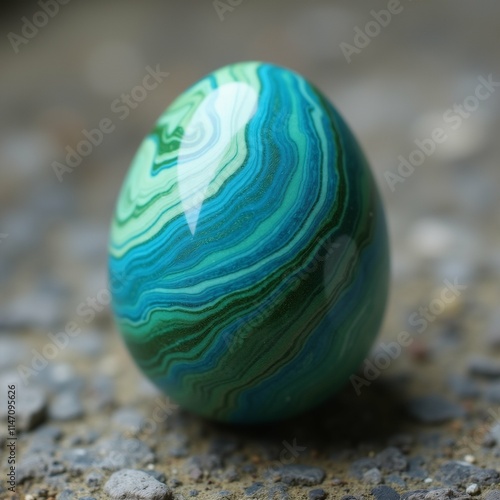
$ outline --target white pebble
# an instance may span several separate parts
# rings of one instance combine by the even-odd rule
[[[480,488],[478,484],[474,483],[471,483],[466,489],[466,493],[470,495],[478,495],[480,492]]]
[[[474,464],[476,462],[476,458],[472,455],[470,454],[466,454],[464,458],[465,462],[472,464]]]
[[[429,477],[425,479],[424,482],[425,483],[430,484],[428,483],[432,483],[433,479]]]

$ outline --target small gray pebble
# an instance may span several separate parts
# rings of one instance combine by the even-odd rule
[[[406,483],[404,479],[400,476],[397,474],[390,474],[386,476],[385,477],[385,483],[390,484],[391,484],[404,488],[406,487]]]
[[[36,479],[45,477],[48,473],[51,462],[50,458],[46,453],[41,452],[28,455],[21,459],[16,470],[16,478],[18,483],[20,484],[29,479]]]
[[[290,497],[287,491],[287,487],[285,484],[281,483],[277,483],[270,487],[267,492],[268,496],[267,495],[268,500],[288,500],[291,498]]]
[[[120,500],[164,500],[172,497],[171,490],[165,484],[161,483],[149,475],[143,472],[129,469],[125,469],[113,473],[110,478],[106,483],[103,490],[113,499]]]
[[[290,485],[313,486],[322,483],[326,475],[324,470],[318,467],[303,465],[288,464],[290,465],[277,466],[272,468],[268,471],[268,475],[274,480],[279,479],[285,484]]]
[[[65,390],[54,397],[50,404],[49,411],[49,415],[52,420],[61,421],[65,421],[74,420],[80,418],[84,415],[84,409],[79,394],[69,390]]]
[[[471,378],[460,375],[453,375],[448,379],[448,383],[451,390],[458,398],[469,399],[475,399],[481,395],[481,390],[476,381],[472,380]]]
[[[115,412],[112,417],[112,423],[118,428],[122,430],[130,432],[135,434],[139,433],[144,426],[145,420],[144,416],[137,410],[133,408],[122,407]]]
[[[372,468],[364,473],[362,477],[362,481],[366,484],[373,485],[378,485],[382,483],[383,483],[383,479],[381,471],[377,468]]]
[[[425,500],[425,497],[428,492],[428,490],[413,490],[415,491],[410,491],[402,494],[401,499],[402,500]]]
[[[425,495],[424,500],[469,500],[470,496],[468,494],[464,494],[456,490],[451,489],[447,488],[443,488],[430,491]]]
[[[226,471],[223,472],[222,477],[224,479],[229,482],[234,482],[239,480],[240,476],[238,472],[234,466],[229,466]]]
[[[16,367],[21,361],[22,363],[24,353],[27,352],[27,346],[22,342],[9,334],[2,333],[2,348],[0,351],[0,371],[4,371],[8,368]]]
[[[246,464],[241,467],[242,472],[246,473],[247,474],[252,474],[256,473],[256,469],[257,470],[254,464]]]
[[[362,458],[353,462],[350,467],[350,474],[357,478],[361,479],[364,473],[369,470],[377,467],[375,460],[371,458]]]
[[[496,378],[500,377],[500,363],[496,360],[491,358],[481,357],[475,357],[469,360],[468,367],[469,372],[473,375],[485,377],[490,378]]]
[[[118,438],[110,438],[97,443],[93,447],[92,451],[100,457],[95,465],[103,469],[113,471],[135,467],[139,467],[147,465],[155,461],[155,456],[146,443],[134,438],[126,439],[120,437]]]
[[[16,427],[17,431],[29,431],[45,421],[46,417],[47,403],[47,395],[43,388],[31,385],[27,387],[20,386],[20,381],[18,375],[14,373],[11,375],[10,373],[0,376],[0,387],[5,388],[0,393],[0,418],[3,422],[7,420],[7,401],[8,391],[5,389],[12,384],[16,385],[15,395],[16,405]]]
[[[378,453],[375,457],[375,461],[379,469],[384,473],[399,472],[406,470],[408,466],[408,462],[400,450],[394,447],[389,447]]]
[[[493,469],[484,469],[464,462],[450,461],[442,465],[439,469],[436,475],[436,479],[442,483],[450,486],[463,487],[470,482],[474,482],[482,486],[500,483],[500,474]]]
[[[229,500],[233,498],[233,494],[231,491],[227,490],[222,490],[217,493],[217,497],[221,499],[225,499]]]
[[[383,485],[381,486],[377,486],[370,491],[376,500],[400,500],[400,495],[393,489],[387,486]]]
[[[328,495],[326,491],[322,489],[312,489],[314,490],[310,490],[308,495],[309,499],[310,500],[324,500],[326,499]]]
[[[144,472],[155,478],[158,481],[164,483],[166,483],[167,479],[165,474],[164,473],[153,469],[154,470],[142,470],[142,472]]]
[[[252,485],[244,489],[245,495],[250,496],[254,495],[257,492],[261,489],[263,488],[264,484],[261,482],[254,482]]]
[[[83,448],[72,448],[65,450],[62,454],[62,461],[66,466],[68,471],[73,474],[78,474],[89,470],[98,464],[98,456],[93,451]]]
[[[86,476],[85,481],[86,485],[90,488],[94,489],[101,485],[104,478],[104,475],[101,473],[96,471],[92,471]]]
[[[115,382],[112,377],[100,374],[92,379],[90,385],[90,396],[88,400],[90,403],[89,411],[93,412],[99,412],[107,408],[111,407],[115,400]]]
[[[409,401],[407,405],[408,412],[412,417],[421,422],[430,424],[444,422],[449,420],[463,417],[465,413],[464,409],[460,406],[436,394],[437,395],[428,395],[415,398]]]
[[[500,500],[500,490],[496,489],[498,490],[493,490],[487,493],[485,497],[484,496],[484,500]]]
[[[500,404],[500,382],[495,382],[490,384],[486,387],[486,388],[484,392],[484,398],[488,401],[495,404]]]
[[[188,495],[191,497],[197,497],[199,493],[199,490],[193,489],[188,492]]]
[[[66,489],[57,495],[57,500],[74,500],[75,498],[75,496],[72,489]]]

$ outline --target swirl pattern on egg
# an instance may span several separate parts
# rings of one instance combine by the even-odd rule
[[[342,118],[322,93],[296,73],[266,62],[236,63],[213,72],[185,91],[168,107],[139,148],[119,195],[111,230],[109,266],[114,316],[131,354],[145,374],[172,399],[193,412],[221,421],[256,423],[288,418],[323,402],[349,380],[369,350],[382,320],[388,289],[388,246],[385,220],[380,198],[365,157]]]

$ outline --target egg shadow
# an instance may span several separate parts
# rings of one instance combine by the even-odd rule
[[[336,454],[354,453],[361,445],[377,448],[387,446],[388,439],[402,432],[402,427],[407,419],[404,409],[403,385],[396,383],[376,380],[357,394],[351,384],[345,386],[341,391],[321,405],[308,412],[289,419],[266,424],[250,425],[238,425],[214,422],[192,415],[185,415],[181,417],[186,423],[186,417],[190,422],[190,426],[197,428],[198,439],[209,443],[207,452],[210,453],[215,443],[232,443],[247,454],[254,453],[266,460],[278,460],[285,449],[290,457],[291,449],[297,449],[297,462],[302,452],[306,456],[321,456],[334,458]]]

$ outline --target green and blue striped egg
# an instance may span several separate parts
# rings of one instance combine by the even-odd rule
[[[367,162],[346,123],[322,93],[296,73],[266,62],[233,63],[208,75],[181,94],[161,116],[137,152],[120,193],[111,229],[109,266],[115,319],[131,354],[144,373],[174,401],[189,410],[215,420],[244,423],[266,422],[290,417],[320,404],[346,383],[367,354],[381,323],[387,296],[389,259],[386,225],[380,198]]]

